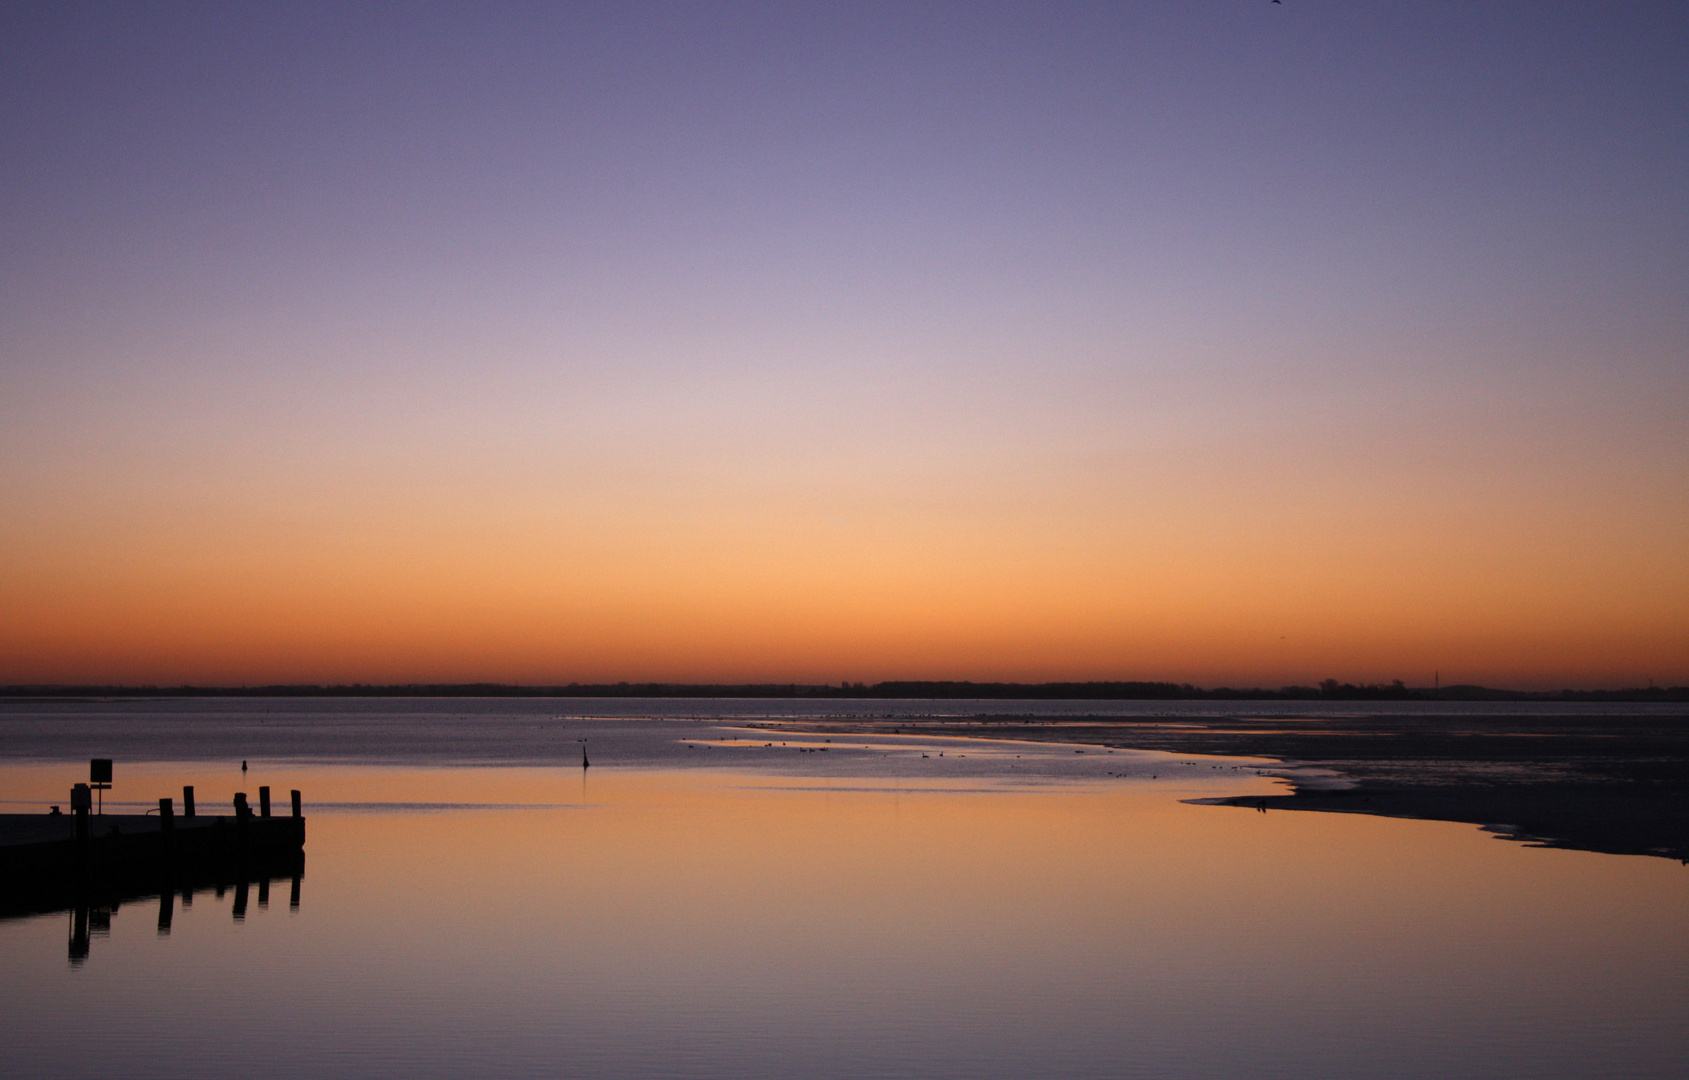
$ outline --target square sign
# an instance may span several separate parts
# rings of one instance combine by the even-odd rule
[[[111,759],[90,759],[90,784],[108,784],[112,783],[113,767]]]

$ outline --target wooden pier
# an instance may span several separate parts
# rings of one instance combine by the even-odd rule
[[[232,815],[176,816],[168,800],[161,800],[160,812],[149,814],[64,814],[0,815],[0,918],[66,909],[84,903],[90,895],[135,896],[170,891],[185,885],[302,875],[306,829],[297,792],[293,793],[292,816],[269,817],[268,789],[263,789],[262,814],[255,814],[238,798]]]

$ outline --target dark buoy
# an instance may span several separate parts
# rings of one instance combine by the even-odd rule
[[[241,770],[244,775],[248,770],[248,766],[247,761],[243,759]]]
[[[590,763],[588,758],[586,749],[583,744],[582,753],[582,765],[583,769],[590,767]]]

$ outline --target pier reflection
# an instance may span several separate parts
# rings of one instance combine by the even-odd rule
[[[88,960],[94,939],[109,936],[113,918],[125,905],[156,898],[156,932],[158,937],[169,937],[176,921],[178,899],[184,915],[192,911],[196,894],[211,891],[220,901],[233,889],[232,920],[243,923],[249,915],[249,899],[255,891],[258,913],[268,911],[271,883],[287,882],[289,889],[289,913],[299,911],[306,860],[302,851],[235,866],[227,866],[196,874],[144,881],[103,878],[61,883],[46,888],[38,886],[26,894],[9,887],[0,898],[0,920],[65,912],[69,914],[68,959],[76,967]]]

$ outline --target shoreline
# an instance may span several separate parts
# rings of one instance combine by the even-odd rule
[[[784,724],[785,729],[824,733],[900,731],[904,733],[1049,742],[1080,742],[1107,748],[1269,759],[1282,763],[1290,794],[1220,798],[1198,802],[1252,808],[1344,813],[1468,823],[1528,845],[1673,859],[1689,866],[1689,716],[1630,715],[1608,716],[1453,714],[1440,716],[1376,714],[1275,720],[1252,717],[1184,717],[1177,719],[1065,718],[1058,724],[1023,715],[950,720],[912,719]],[[1296,773],[1310,769],[1338,775],[1347,786]]]

